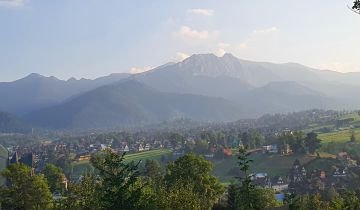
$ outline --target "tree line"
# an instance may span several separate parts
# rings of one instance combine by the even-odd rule
[[[316,150],[320,148],[321,146],[321,140],[320,140],[315,132],[311,132],[306,134],[304,132],[300,131],[294,131],[292,132],[284,132],[280,134],[277,138],[277,140],[278,146],[280,150],[285,150],[287,146],[288,147],[295,153],[309,153],[314,154]]]
[[[258,188],[252,185],[247,173],[250,163],[244,149],[239,149],[239,166],[246,175],[237,182],[230,185],[228,193],[225,193],[227,189],[217,178],[211,175],[212,163],[193,153],[188,153],[172,162],[168,163],[163,169],[156,160],[148,160],[140,167],[140,163],[126,162],[125,153],[118,154],[108,150],[92,156],[91,162],[95,169],[97,175],[85,174],[80,180],[70,183],[68,189],[64,190],[62,183],[64,175],[60,169],[49,163],[41,174],[35,174],[30,167],[20,163],[12,164],[1,174],[7,179],[7,185],[0,188],[0,202],[2,209],[106,209],[155,209],[162,209],[167,210],[176,209],[180,210],[197,209],[235,209],[249,209],[244,207],[255,207],[261,209],[277,205],[275,199],[273,190]],[[247,200],[254,205],[243,206],[239,205]],[[60,192],[62,196],[57,198],[53,197],[53,192]]]
[[[63,191],[61,198],[53,200],[52,193],[61,189],[61,181],[64,177],[59,169],[49,164],[43,174],[34,174],[30,167],[19,163],[11,165],[1,174],[8,180],[8,184],[0,188],[0,201],[2,209],[211,209],[223,195],[225,190],[217,178],[211,175],[212,164],[203,158],[192,153],[187,154],[168,164],[164,172],[158,162],[153,160],[147,160],[143,167],[139,167],[139,163],[125,162],[125,153],[121,155],[110,151],[106,151],[91,157],[91,163],[95,168],[98,175],[85,174],[79,181],[70,183],[68,191]]]
[[[132,210],[143,209],[186,210],[190,209],[201,210],[205,209],[232,210],[255,210],[268,209],[281,206],[286,209],[340,209],[360,209],[360,192],[347,191],[340,193],[335,191],[330,195],[325,197],[319,194],[287,195],[283,204],[276,201],[274,191],[270,188],[264,188],[256,186],[252,183],[249,172],[252,162],[250,155],[244,147],[240,147],[237,156],[239,169],[242,173],[240,177],[235,177],[236,181],[226,187],[215,177],[211,175],[212,164],[201,156],[197,156],[193,153],[188,153],[172,162],[168,163],[163,169],[156,160],[147,160],[140,167],[140,162],[127,162],[125,153],[118,154],[108,150],[92,156],[91,161],[96,170],[96,175],[90,174],[85,174],[78,180],[69,184],[69,189],[65,189],[63,184],[64,176],[61,169],[51,164],[47,164],[45,168],[41,173],[37,174],[29,167],[20,163],[12,164],[1,174],[7,179],[7,185],[0,188],[0,201],[1,209],[75,209],[121,209]],[[53,192],[58,192],[62,195],[55,198]]]

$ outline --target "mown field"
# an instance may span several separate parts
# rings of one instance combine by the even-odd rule
[[[302,129],[304,133],[308,133],[312,131],[323,133],[327,133],[329,132],[324,132],[324,130],[334,130],[336,129],[336,125],[334,123],[326,124],[319,124],[315,123],[313,124],[309,124],[306,129]],[[341,128],[340,130],[349,129],[350,129],[350,127],[360,128],[360,115],[357,113],[349,113],[338,118],[337,120],[343,120],[351,118],[354,120],[350,122],[348,127]]]
[[[153,150],[135,153],[129,154],[125,156],[125,160],[126,162],[130,162],[132,161],[137,162],[141,160],[152,159],[160,160],[161,156],[164,155],[168,155],[172,153],[172,151],[168,149],[156,149],[158,150]],[[73,165],[73,169],[72,178],[77,177],[85,173],[86,172],[91,172],[95,169],[93,167],[88,160],[83,160],[85,161],[74,161],[72,167]]]
[[[328,133],[323,133],[318,136],[322,141],[322,144],[325,144],[331,142],[349,142],[352,133],[354,130],[355,138],[358,140],[360,140],[360,128],[353,129],[347,128],[337,131]]]
[[[351,118],[355,119],[347,126],[334,131],[325,133],[320,133],[318,136],[321,141],[322,145],[320,151],[321,151],[335,155],[342,151],[346,151],[352,158],[356,160],[360,160],[360,116],[356,113],[357,114],[352,114],[346,115],[338,119],[344,119]],[[314,162],[309,167],[318,168],[327,171],[321,167],[328,168],[327,165],[334,164],[334,163],[328,160],[326,160],[316,161],[316,165]],[[355,142],[350,142],[352,133],[354,133],[355,137]],[[326,161],[322,163],[321,161]]]
[[[268,173],[269,176],[282,176],[287,175],[293,164],[296,159],[299,159],[302,164],[307,163],[315,158],[315,156],[305,155],[291,155],[287,156],[277,155],[258,154],[254,154],[249,157],[254,161],[251,163],[250,172],[253,173],[258,173],[263,172]],[[232,179],[234,179],[234,171],[238,171],[237,165],[237,161],[236,156],[232,156],[234,157],[229,158],[219,161],[214,162],[213,174],[218,177],[219,177],[222,182],[228,182]]]
[[[125,156],[125,160],[131,162],[129,161],[134,161],[136,162],[141,160],[152,159],[160,159],[162,155],[168,155],[172,153],[173,152],[169,149],[156,149],[158,150],[154,150],[142,152],[130,154]]]
[[[349,142],[353,131],[356,139],[360,140],[360,115],[357,113],[351,113],[342,116],[338,118],[338,120],[342,120],[352,118],[353,120],[347,126],[340,128],[336,129],[336,128],[335,124],[327,125],[321,125],[313,124],[308,126],[308,128],[303,130],[306,133],[313,131],[317,131],[319,133],[318,137],[322,140],[321,144],[326,144],[332,142],[338,143]],[[329,130],[329,132],[323,131],[324,130]]]

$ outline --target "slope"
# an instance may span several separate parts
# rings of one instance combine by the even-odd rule
[[[68,129],[77,128],[81,129],[100,128],[109,128],[145,124],[180,118],[187,118],[202,121],[229,121],[237,119],[241,116],[240,107],[232,102],[219,98],[215,98],[185,94],[177,94],[160,92],[146,86],[134,80],[129,80],[112,85],[104,86],[88,92],[62,104],[36,111],[26,115],[26,119],[41,126],[60,129]]]

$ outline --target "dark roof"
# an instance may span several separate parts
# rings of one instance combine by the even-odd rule
[[[10,159],[10,164],[18,163],[19,159],[18,152],[17,154],[16,150],[12,156],[11,161]]]
[[[34,157],[33,153],[26,153],[28,154],[24,154],[21,158],[19,162],[23,164],[27,165],[31,167],[33,167]]]

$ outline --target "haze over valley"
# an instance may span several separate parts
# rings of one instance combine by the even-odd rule
[[[0,0],[0,210],[257,210],[356,210],[360,209],[360,9],[360,0],[331,1],[327,0],[276,1],[250,0],[225,1],[203,0],[152,1],[82,0],[41,1],[37,0]]]
[[[359,108],[360,98],[356,96],[360,90],[360,73],[343,73],[314,69],[299,64],[291,63],[277,64],[265,62],[255,62],[239,59],[231,54],[227,53],[220,57],[213,54],[196,54],[177,63],[169,63],[142,73],[132,74],[121,73],[113,74],[92,80],[88,79],[77,80],[73,78],[66,81],[33,73],[21,79],[11,82],[0,82],[0,98],[7,98],[0,105],[0,110],[17,116],[23,121],[37,127],[56,129],[76,129],[109,128],[151,124],[185,118],[196,121],[213,122],[226,122],[249,118],[256,118],[265,114],[284,113],[313,109],[354,109]]]

